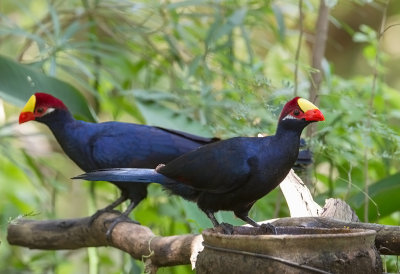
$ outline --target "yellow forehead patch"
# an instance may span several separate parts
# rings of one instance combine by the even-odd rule
[[[298,105],[299,105],[301,109],[304,113],[310,110],[317,109],[319,108],[314,105],[314,104],[307,100],[303,98],[299,98],[298,101]]]
[[[34,95],[33,94],[25,105],[21,112],[34,112],[34,111],[36,104],[36,96]]]

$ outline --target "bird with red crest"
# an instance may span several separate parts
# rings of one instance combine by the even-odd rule
[[[112,121],[100,123],[90,123],[74,119],[65,104],[59,99],[47,93],[35,93],[30,98],[21,112],[19,118],[19,124],[24,123],[32,120],[46,124],[52,132],[64,151],[80,168],[86,172],[103,168],[121,168],[125,167],[154,168],[160,163],[166,163],[205,144],[215,142],[218,138],[205,138],[180,131],[130,123],[125,123]],[[113,182],[121,191],[121,196],[103,210],[99,210],[90,220],[94,221],[102,212],[112,210],[126,200],[131,200],[130,204],[120,217],[111,224],[107,234],[108,236],[116,224],[122,220],[126,221],[129,214],[147,195],[147,184],[129,184]]]
[[[203,146],[191,152],[187,153],[164,165],[160,165],[155,169],[112,169],[95,171],[75,177],[92,181],[103,180],[129,184],[134,183],[147,183],[154,182],[163,185],[166,190],[173,194],[178,195],[190,201],[196,202],[198,206],[209,218],[215,227],[220,225],[213,213],[220,210],[233,211],[236,216],[252,226],[259,225],[247,215],[255,202],[267,194],[281,183],[287,175],[298,157],[300,136],[304,128],[311,123],[325,120],[323,114],[316,106],[306,99],[296,97],[285,104],[278,120],[276,135],[264,137],[237,137],[217,142]],[[225,231],[229,232],[229,228],[224,224]]]

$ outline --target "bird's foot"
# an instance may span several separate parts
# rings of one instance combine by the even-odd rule
[[[127,216],[123,214],[121,214],[121,215],[115,218],[106,220],[105,223],[110,223],[106,232],[106,238],[108,242],[112,243],[112,232],[116,225],[122,222],[126,222],[135,224],[139,225],[141,224],[137,221],[131,219]]]
[[[277,235],[277,231],[275,226],[270,223],[264,223],[259,227],[263,230],[268,234]]]
[[[222,229],[224,233],[224,234],[231,235],[233,234],[234,230],[234,226],[228,223],[222,223],[218,225],[222,228]]]
[[[104,213],[115,213],[120,214],[120,212],[111,208],[105,207],[107,208],[100,209],[98,210],[91,216],[90,217],[88,224],[89,227],[93,225],[94,221],[101,215]]]

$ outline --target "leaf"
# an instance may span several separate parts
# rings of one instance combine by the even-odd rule
[[[78,21],[75,21],[67,27],[64,32],[61,38],[61,44],[67,43],[72,37],[80,31],[81,31],[85,29],[90,25],[88,24],[81,25]]]
[[[236,26],[241,25],[243,22],[247,14],[247,10],[246,8],[242,8],[237,10],[228,18],[228,21],[231,25]]]
[[[96,118],[93,113],[87,102],[81,93],[71,85],[67,83],[46,75],[38,71],[33,69],[27,65],[23,65],[16,62],[3,56],[0,56],[0,97],[11,103],[22,107],[33,93],[38,92],[45,92],[53,95],[62,100],[67,106],[71,112],[79,118],[91,121],[96,121]]]
[[[325,0],[325,5],[330,8],[333,8],[337,5],[338,1],[339,0]]]
[[[380,216],[378,216],[378,212],[376,207],[374,203],[370,200],[368,206],[369,208],[368,221],[376,221],[378,217],[382,217],[387,216],[394,212],[399,211],[399,205],[398,201],[400,196],[400,172],[373,183],[368,189],[368,193],[372,200],[377,204]],[[356,213],[362,221],[364,214],[364,201],[365,193],[360,192],[351,198],[348,202],[356,208]]]
[[[368,42],[368,36],[363,33],[359,32],[356,32],[353,36],[353,41],[356,42],[360,42],[360,43],[364,42]]]
[[[0,37],[2,36],[6,37],[7,35],[11,35],[16,37],[20,36],[20,37],[32,40],[36,42],[39,49],[39,50],[43,49],[45,42],[41,37],[32,33],[27,32],[24,30],[17,27],[10,28],[4,27],[3,26],[0,30]]]
[[[54,7],[50,6],[49,9],[53,25],[54,34],[56,38],[59,38],[60,34],[61,31],[59,18],[57,12]]]
[[[213,25],[210,28],[206,38],[205,41],[208,46],[212,43],[214,43],[226,35],[227,35],[232,32],[234,28],[242,24],[247,14],[247,10],[246,8],[242,8],[242,9],[237,10],[227,19],[226,23],[222,24],[223,18],[218,14]]]
[[[272,5],[272,9],[278,25],[278,31],[279,39],[282,43],[284,41],[286,32],[286,28],[284,18],[284,16],[281,9],[278,5]]]
[[[189,0],[187,1],[182,1],[174,3],[167,4],[167,9],[175,9],[184,7],[193,6],[205,5],[208,3],[202,0]]]
[[[191,225],[192,223],[192,227],[198,231],[192,231],[194,232],[198,232],[202,229],[209,227],[212,225],[210,220],[207,217],[205,213],[201,211],[195,203],[187,201],[183,199],[180,199],[181,203],[181,207],[183,208],[186,219]]]
[[[157,103],[153,101],[143,101],[137,100],[137,105],[142,115],[146,121],[146,124],[156,126],[184,131],[203,136],[212,136],[212,132],[198,122],[193,120],[186,116],[169,109],[161,104]]]

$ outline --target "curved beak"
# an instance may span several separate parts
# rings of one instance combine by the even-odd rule
[[[19,117],[19,124],[20,124],[33,120],[35,120],[34,111],[36,103],[36,96],[34,95],[32,95],[22,110]]]
[[[303,98],[299,98],[298,100],[298,104],[303,111],[304,113],[304,119],[307,121],[324,121],[325,119],[322,113],[314,104],[307,100]]]
[[[312,109],[305,112],[305,116],[304,117],[306,121],[324,121],[325,119],[322,113],[319,109]]]

